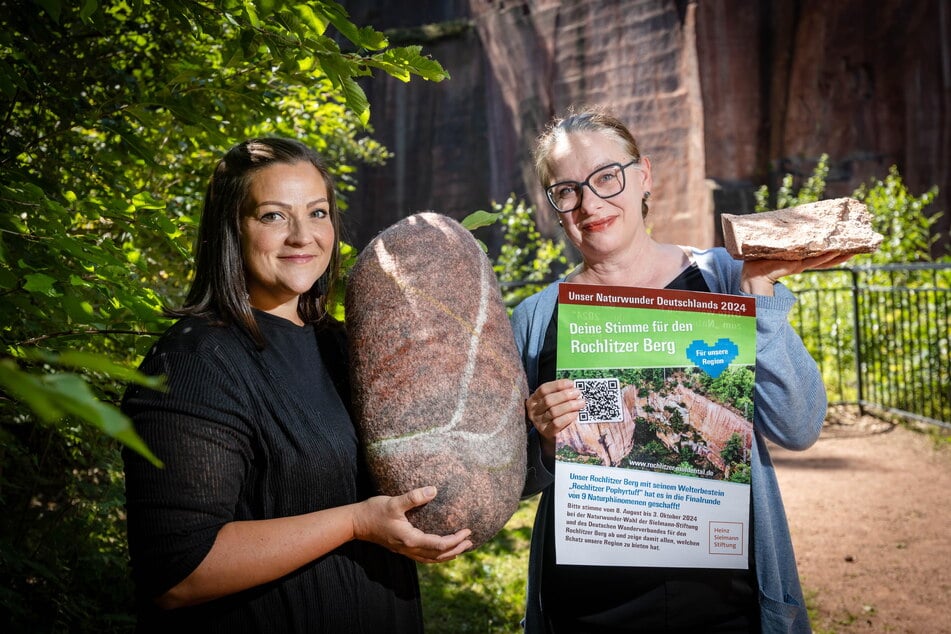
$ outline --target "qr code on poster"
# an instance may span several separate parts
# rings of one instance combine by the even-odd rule
[[[613,378],[600,378],[598,379],[574,379],[575,386],[580,390],[585,401],[585,406],[579,413],[578,423],[594,422],[623,422],[621,396],[619,379]]]

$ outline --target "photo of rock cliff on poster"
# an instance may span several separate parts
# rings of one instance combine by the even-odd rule
[[[555,495],[556,558],[560,564],[748,569],[749,551],[750,469],[756,341],[755,303],[752,298],[708,293],[562,283],[559,288],[557,332],[557,377],[573,379],[586,400],[577,422],[559,433],[556,444]]]

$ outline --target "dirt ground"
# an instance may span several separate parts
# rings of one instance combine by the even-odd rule
[[[812,623],[815,634],[870,632],[920,634],[951,633],[951,444],[938,442],[925,433],[846,410],[832,410],[820,440],[806,452],[793,452],[770,446],[779,478],[807,601],[818,609]]]

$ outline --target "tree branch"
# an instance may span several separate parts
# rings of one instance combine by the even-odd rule
[[[25,346],[32,345],[48,339],[86,335],[107,334],[122,334],[146,336],[158,336],[162,333],[148,331],[134,330],[102,329],[89,329],[85,330],[80,330],[64,331],[46,334],[28,339],[13,345]]]

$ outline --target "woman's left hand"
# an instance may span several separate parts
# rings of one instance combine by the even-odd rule
[[[472,547],[471,530],[463,529],[449,535],[428,534],[414,527],[406,517],[406,513],[413,508],[422,506],[434,499],[437,493],[436,488],[429,486],[411,490],[400,496],[375,496],[355,505],[353,532],[356,538],[376,543],[421,563],[440,563],[452,560]]]
[[[800,260],[755,259],[745,261],[742,269],[740,289],[747,294],[773,296],[773,286],[781,277],[800,273],[809,269],[821,269],[830,268],[840,265],[849,259],[855,254],[834,252]]]

